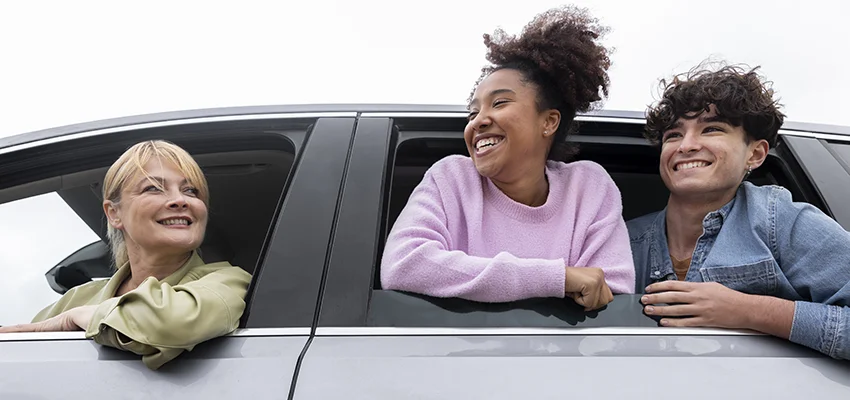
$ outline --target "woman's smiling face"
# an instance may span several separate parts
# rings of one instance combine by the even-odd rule
[[[482,176],[498,181],[506,182],[518,179],[530,170],[544,164],[557,126],[547,129],[551,124],[551,110],[540,111],[538,105],[538,91],[534,84],[525,82],[520,72],[513,69],[501,69],[494,72],[481,81],[474,93],[469,106],[469,119],[463,134],[470,155],[478,171]]]

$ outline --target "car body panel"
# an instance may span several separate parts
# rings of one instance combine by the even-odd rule
[[[458,398],[514,399],[521,398],[599,398],[612,399],[635,398],[670,399],[764,398],[803,398],[814,395],[826,398],[844,398],[850,395],[850,367],[847,363],[826,358],[800,346],[791,346],[779,339],[757,336],[570,335],[564,336],[495,336],[477,335],[471,330],[469,336],[394,336],[316,337],[307,352],[301,368],[295,393],[297,399]]]
[[[26,340],[26,337],[36,337],[41,334],[15,334],[20,340],[9,341],[0,336],[0,372],[0,399],[38,399],[45,398],[82,399],[105,398],[150,399],[280,399],[288,395],[297,360],[307,343],[309,330],[301,330],[302,336],[289,336],[283,331],[274,332],[275,336],[231,336],[215,339],[197,346],[192,352],[187,353],[156,371],[149,370],[139,359],[137,355],[102,346],[86,339]]]

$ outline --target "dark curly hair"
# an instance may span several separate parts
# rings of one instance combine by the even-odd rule
[[[525,26],[520,36],[511,36],[499,28],[492,34],[484,34],[484,42],[488,49],[486,59],[492,64],[483,68],[481,75],[474,85],[469,101],[482,80],[492,73],[502,69],[518,70],[525,82],[534,84],[537,88],[537,106],[539,110],[556,109],[560,112],[562,121],[554,135],[553,145],[547,159],[567,162],[576,152],[576,148],[567,141],[567,135],[575,130],[574,121],[577,112],[585,112],[591,109],[592,104],[602,99],[602,95],[607,97],[609,81],[607,71],[610,66],[609,50],[597,42],[609,31],[608,27],[602,26],[585,9],[572,6],[551,9],[538,15]]]
[[[771,148],[776,145],[778,131],[784,121],[785,115],[779,111],[780,105],[774,95],[772,84],[757,73],[759,67],[751,68],[744,65],[729,65],[704,61],[688,72],[673,77],[671,81],[661,80],[660,86],[663,93],[660,101],[650,106],[647,112],[645,135],[653,144],[659,144],[664,132],[672,128],[679,118],[696,118],[703,113],[710,111],[710,105],[714,105],[719,120],[736,127],[743,127],[748,141],[765,139]]]

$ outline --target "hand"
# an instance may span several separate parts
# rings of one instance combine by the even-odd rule
[[[601,268],[583,267],[565,267],[565,294],[579,304],[585,307],[585,311],[589,311],[597,309],[609,303],[613,300],[613,295],[605,280],[604,272]]]
[[[685,282],[672,280],[651,284],[646,289],[647,294],[641,297],[641,301],[645,306],[644,311],[647,315],[678,318],[662,318],[660,322],[661,326],[692,327],[713,327],[739,329],[748,329],[750,308],[747,304],[749,295],[730,289],[716,282]],[[666,306],[653,306],[660,303],[673,304]]]
[[[90,305],[77,307],[66,311],[58,315],[40,322],[0,327],[0,333],[27,332],[41,332],[70,331],[85,330],[91,320],[98,305]]]

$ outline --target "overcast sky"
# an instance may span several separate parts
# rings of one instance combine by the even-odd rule
[[[142,113],[223,106],[310,103],[400,103],[463,104],[485,60],[481,35],[499,26],[515,33],[536,14],[563,2],[538,0],[506,1],[439,0],[419,1],[174,1],[117,2],[113,1],[30,1],[5,2],[0,8],[0,137],[61,125]],[[598,0],[572,2],[585,7],[613,29],[605,42],[614,47],[610,97],[605,108],[643,111],[657,93],[657,79],[684,71],[709,56],[762,67],[783,100],[789,120],[850,125],[850,113],[843,112],[850,83],[847,73],[850,26],[847,22],[848,8],[843,0],[777,1]],[[54,298],[42,274],[74,250],[90,242],[95,237],[54,194],[0,206],[0,325],[25,320]]]

